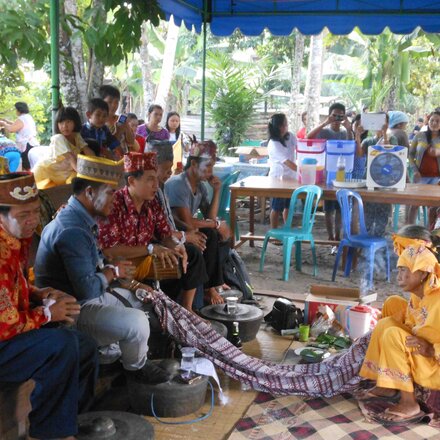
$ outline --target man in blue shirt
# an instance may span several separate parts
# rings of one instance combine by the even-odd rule
[[[132,291],[140,287],[149,290],[153,290],[132,280],[135,268],[129,261],[119,261],[114,265],[106,264],[97,243],[98,226],[95,218],[108,216],[112,208],[114,189],[118,184],[123,172],[122,164],[104,159],[78,155],[78,173],[72,184],[73,192],[68,204],[48,226],[44,229],[39,246],[34,267],[37,287],[49,284],[76,297],[82,306],[77,324],[78,328],[95,339],[99,347],[105,347],[119,342],[123,367],[126,371],[147,376],[151,373],[151,364],[143,370],[147,360],[148,342],[150,331],[150,323],[146,311],[152,307],[138,300]],[[125,278],[132,281],[124,284],[126,288],[112,288],[118,280],[122,285]],[[155,372],[157,381],[162,381],[167,379],[161,370]],[[131,307],[125,307],[128,302]]]
[[[82,138],[86,141],[88,145],[94,152],[98,156],[108,157],[111,158],[112,153],[120,146],[120,142],[110,131],[106,123],[108,119],[109,111],[109,106],[105,101],[99,98],[95,98],[89,101],[86,114],[88,121],[82,126],[81,133]]]

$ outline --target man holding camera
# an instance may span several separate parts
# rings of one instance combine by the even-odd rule
[[[353,134],[351,124],[346,115],[346,111],[345,106],[341,103],[334,103],[329,108],[328,117],[319,125],[310,131],[307,136],[308,139],[343,140],[353,140]],[[337,201],[325,201],[324,206],[326,227],[328,234],[329,241],[340,241],[341,223],[341,213]],[[337,246],[332,246],[331,253],[333,256],[337,251]]]

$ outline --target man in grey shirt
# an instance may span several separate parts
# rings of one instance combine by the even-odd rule
[[[212,304],[224,302],[222,297],[218,294],[216,287],[221,287],[223,283],[222,255],[224,249],[229,247],[230,230],[226,222],[217,219],[220,198],[221,180],[213,175],[213,166],[215,162],[216,145],[211,141],[196,143],[191,146],[190,152],[184,172],[168,180],[165,184],[165,193],[168,198],[174,217],[179,220],[181,224],[185,224],[188,230],[198,230],[206,236],[206,247],[203,253],[207,272],[209,279],[204,285],[205,293],[205,299]],[[203,183],[205,180],[213,187],[213,199],[209,201],[207,190]],[[194,217],[199,208],[203,215],[203,220]]]
[[[347,119],[344,105],[340,103],[333,103],[329,109],[329,115],[325,121],[310,131],[307,136],[308,139],[345,140],[353,140],[353,134],[350,121]],[[329,240],[340,240],[341,224],[341,213],[337,201],[324,201],[325,221]],[[330,253],[333,255],[337,253],[337,247],[333,246]]]

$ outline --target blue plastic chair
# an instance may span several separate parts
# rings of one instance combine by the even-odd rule
[[[369,249],[369,263],[370,269],[368,286],[371,288],[373,283],[373,278],[375,254],[377,250],[385,248],[387,261],[387,281],[390,282],[390,258],[389,251],[386,239],[382,237],[376,237],[368,235],[365,224],[363,203],[360,195],[356,192],[345,189],[341,189],[336,192],[336,196],[341,209],[343,232],[344,237],[340,242],[337,253],[333,270],[332,281],[335,281],[336,275],[343,249],[345,246],[349,247],[345,265],[344,276],[348,277],[350,273],[353,256],[355,248]],[[360,233],[355,235],[351,235],[352,211],[353,206],[357,201],[359,214],[359,227]]]
[[[292,193],[287,220],[283,227],[275,229],[271,229],[266,233],[261,254],[259,272],[263,271],[266,250],[270,238],[274,238],[283,242],[283,280],[288,282],[291,256],[293,246],[295,243],[295,250],[296,270],[301,271],[301,242],[306,240],[310,241],[313,259],[313,274],[315,277],[317,273],[316,254],[314,240],[312,233],[317,207],[322,196],[322,189],[315,185],[306,185],[298,188]],[[291,228],[294,213],[298,198],[305,193],[305,199],[303,211],[301,228]]]

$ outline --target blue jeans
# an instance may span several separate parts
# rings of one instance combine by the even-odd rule
[[[17,383],[33,379],[35,383],[35,387],[31,395],[32,410],[29,415],[30,425],[29,435],[41,439],[49,439],[69,436],[77,434],[77,418],[80,400],[82,409],[87,409],[94,389],[97,371],[96,347],[92,341],[75,331],[70,329],[42,328],[23,333],[9,340],[0,342],[0,381],[4,382]],[[84,360],[84,364],[80,366],[80,360]]]

